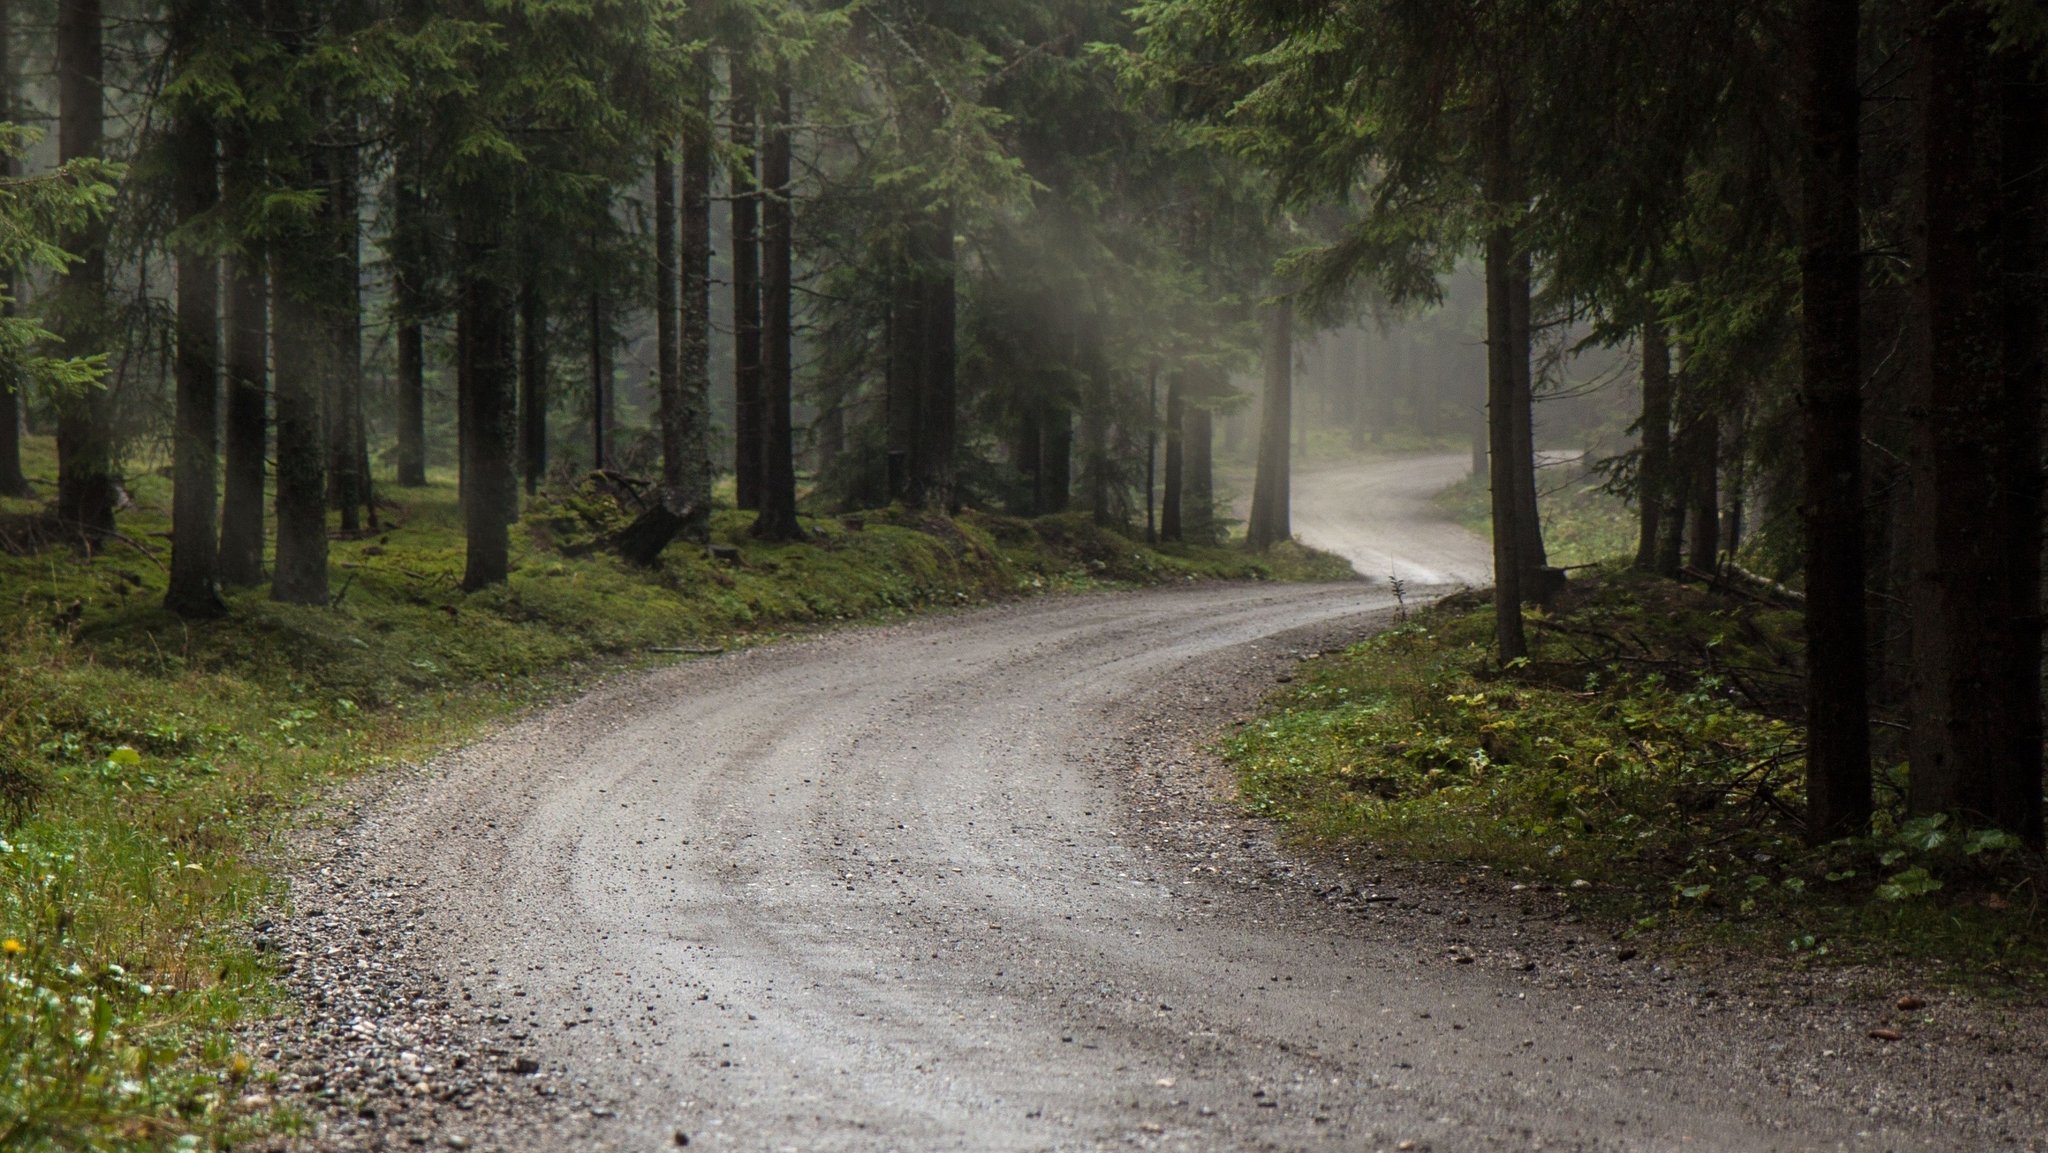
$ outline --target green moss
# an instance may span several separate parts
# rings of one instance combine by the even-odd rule
[[[738,549],[731,563],[678,543],[648,572],[601,553],[563,554],[627,519],[606,496],[579,490],[536,502],[513,534],[513,571],[507,585],[467,596],[459,591],[463,554],[454,485],[445,475],[423,490],[386,489],[380,532],[332,544],[333,607],[277,605],[261,589],[232,592],[226,620],[188,623],[162,610],[169,490],[159,473],[140,470],[119,540],[89,559],[64,548],[0,551],[0,803],[12,812],[0,845],[0,936],[21,946],[0,954],[0,1141],[18,1148],[166,1148],[185,1138],[222,1148],[242,1129],[275,1121],[238,1115],[239,1080],[226,1032],[240,1014],[263,1010],[273,993],[244,925],[270,889],[268,841],[314,789],[385,760],[425,756],[509,712],[574,686],[583,670],[676,659],[664,650],[749,645],[785,632],[1067,588],[1112,587],[1206,579],[1343,579],[1342,562],[1290,546],[1259,558],[1231,548],[1147,548],[1078,516],[1029,521],[970,512],[954,519],[896,510],[805,521],[810,540],[770,545],[748,537],[751,515],[725,511],[713,518],[713,541]],[[0,499],[0,538],[20,540],[40,504]],[[55,470],[49,442],[31,441],[27,467],[49,492]]]
[[[1589,565],[1617,556],[1634,555],[1638,535],[1638,520],[1632,505],[1602,488],[1602,478],[1585,474],[1575,465],[1557,465],[1538,473],[1539,507],[1548,558],[1552,564],[1567,567]],[[1436,504],[1450,518],[1484,536],[1491,532],[1490,490],[1486,476],[1472,476],[1439,494]]]
[[[2006,984],[2036,985],[2048,976],[2048,936],[2032,903],[2014,896],[2038,890],[2043,864],[1995,834],[1966,834],[1937,821],[1906,821],[1898,811],[1899,778],[1886,780],[1886,806],[1871,837],[1813,849],[1803,843],[1801,652],[1797,616],[1615,568],[1575,581],[1553,615],[1531,617],[1531,659],[1503,671],[1490,658],[1491,614],[1472,597],[1446,603],[1342,654],[1312,663],[1226,746],[1248,804],[1314,839],[1371,846],[1421,860],[1482,864],[1564,890],[1619,931],[1658,933],[1673,947],[1732,942],[1809,959],[1885,959]]]

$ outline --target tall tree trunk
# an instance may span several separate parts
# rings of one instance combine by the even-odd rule
[[[1807,837],[1818,843],[1867,828],[1872,806],[1866,679],[1866,631],[1860,339],[1861,281],[1858,209],[1859,97],[1857,86],[1858,0],[1801,0],[1798,12],[1802,373],[1800,396],[1804,427],[1808,674]]]
[[[885,438],[887,499],[917,507],[923,504],[923,491],[918,482],[923,472],[916,463],[923,436],[922,423],[926,407],[923,395],[925,380],[924,365],[927,298],[918,290],[913,251],[907,253],[892,277],[885,327]]]
[[[679,299],[678,209],[676,202],[676,164],[673,150],[665,143],[658,147],[653,159],[656,362],[656,392],[660,440],[662,448],[661,472],[664,490],[672,493],[681,487],[684,468],[683,449],[685,412],[681,394],[678,329],[681,318]]]
[[[335,250],[329,267],[333,279],[326,295],[332,298],[328,331],[332,349],[327,359],[326,416],[329,506],[340,513],[340,530],[355,535],[362,529],[361,509],[367,501],[367,478],[359,466],[364,455],[360,323],[360,275],[357,158],[351,145],[330,150],[331,179],[323,204],[327,230]],[[345,132],[354,133],[352,118],[344,118]]]
[[[76,532],[90,544],[113,531],[118,493],[111,405],[103,389],[89,389],[63,398],[57,402],[58,516],[67,532]],[[99,156],[103,143],[102,26],[100,0],[59,0],[56,32],[60,162]],[[64,247],[77,258],[61,275],[50,319],[64,355],[80,356],[98,352],[106,327],[106,226],[97,221],[65,239]]]
[[[1057,399],[1045,400],[1039,424],[1040,438],[1035,505],[1041,515],[1067,512],[1071,499],[1073,431],[1071,410]]]
[[[1177,542],[1184,540],[1183,505],[1185,423],[1187,412],[1183,395],[1185,370],[1177,368],[1168,375],[1166,407],[1164,420],[1166,433],[1164,459],[1162,504],[1159,536],[1162,541]]]
[[[799,540],[804,535],[797,514],[793,424],[793,254],[794,224],[792,172],[792,89],[786,82],[777,84],[774,103],[764,137],[762,180],[765,187],[762,245],[764,272],[762,288],[763,346],[759,514],[750,532],[756,537],[773,540]]]
[[[1998,736],[1997,771],[1967,801],[2038,851],[2044,843],[2041,749],[2044,723],[2040,691],[2042,662],[2042,542],[2043,482],[2040,439],[2048,372],[2048,230],[2048,91],[2034,61],[2009,48],[1999,59],[2002,201],[2000,326],[2003,346],[2001,394],[1996,406],[2001,419],[1994,421],[1995,470],[2001,481],[1992,536],[2003,544],[1998,607],[1984,622],[1993,639],[1994,679],[2002,699],[1989,707],[2008,721]]]
[[[919,400],[921,407],[915,463],[918,495],[927,506],[946,511],[955,505],[957,420],[956,280],[953,213],[949,204],[938,209],[931,218],[920,223],[916,275],[922,320]]]
[[[526,493],[535,494],[546,477],[548,461],[549,356],[547,349],[547,310],[540,283],[541,271],[531,236],[522,255],[518,300],[519,357],[518,372],[518,459]],[[522,227],[532,227],[524,221]]]
[[[603,470],[613,467],[615,455],[612,390],[614,386],[607,302],[603,290],[595,289],[590,294],[588,306],[589,341],[590,411],[593,458],[593,470]]]
[[[0,366],[0,496],[23,497],[31,495],[32,491],[21,466],[21,441],[26,381],[8,366]],[[17,122],[20,118],[16,110],[18,85],[13,51],[12,12],[8,5],[0,4],[0,121]],[[0,266],[0,319],[14,316],[16,311],[15,297],[20,289],[17,269],[10,265]],[[0,179],[10,179],[19,175],[19,163],[12,156],[0,157]]]
[[[681,313],[679,362],[681,418],[679,495],[683,508],[695,510],[684,532],[701,539],[708,533],[713,477],[711,454],[710,354],[711,190],[712,175],[711,90],[709,76],[697,80],[692,97],[697,120],[685,130],[682,152],[680,301]]]
[[[403,487],[420,487],[426,484],[425,405],[425,352],[423,326],[428,308],[425,289],[427,271],[425,206],[418,168],[417,143],[409,139],[400,146],[393,177],[392,284],[397,365],[396,398],[397,446],[397,481]]]
[[[227,610],[220,595],[216,530],[220,348],[219,331],[219,260],[189,238],[176,252],[177,272],[172,554],[165,606],[184,617],[213,617]],[[176,110],[171,142],[174,209],[181,229],[195,228],[197,219],[214,207],[218,193],[216,142],[211,120],[188,100]],[[178,45],[178,57],[185,59],[195,46],[189,40]],[[197,37],[198,28],[182,27],[173,35]],[[178,14],[186,21],[197,20],[190,10]]]
[[[1292,412],[1293,308],[1291,300],[1283,298],[1269,307],[1265,318],[1264,373],[1259,447],[1247,535],[1248,547],[1262,551],[1291,537],[1290,512],[1290,460]]]
[[[247,238],[228,259],[224,319],[227,343],[223,467],[223,491],[218,562],[222,584],[250,588],[263,582],[265,478],[268,431],[269,317],[266,257],[258,242]],[[247,127],[230,121],[223,134],[223,167],[229,200],[240,204],[257,194],[262,176]]]
[[[470,187],[464,195],[462,273],[459,301],[465,370],[459,382],[458,419],[463,423],[465,566],[462,589],[472,592],[507,581],[509,573],[509,531],[517,506],[513,435],[515,406],[514,307],[507,284],[504,233],[508,211],[501,193],[489,186]]]
[[[330,345],[325,329],[328,319],[313,301],[318,279],[293,266],[292,254],[305,261],[307,250],[319,247],[301,242],[271,246],[272,311],[276,322],[275,339],[276,504],[277,542],[271,589],[272,598],[287,603],[324,606],[328,603],[328,564],[322,387]]]
[[[750,77],[736,61],[731,70],[730,140],[735,154],[729,167],[730,225],[735,371],[735,443],[736,505],[750,511],[760,507],[763,349],[760,248],[760,198],[755,154],[757,116]]]
[[[1213,418],[1210,410],[1198,404],[1190,404],[1185,407],[1183,435],[1184,471],[1182,487],[1184,534],[1187,539],[1204,544],[1214,544],[1217,537],[1213,475]]]
[[[1532,319],[1531,315],[1532,265],[1529,251],[1518,241],[1511,265],[1509,284],[1509,334],[1515,399],[1510,413],[1513,422],[1516,516],[1517,554],[1521,567],[1520,588],[1525,600],[1548,603],[1551,585],[1547,554],[1542,536],[1533,430]],[[1518,170],[1512,179],[1517,191],[1514,206],[1522,208],[1521,179]]]
[[[1694,414],[1695,427],[1691,430],[1689,450],[1688,495],[1690,510],[1687,520],[1687,564],[1694,569],[1711,573],[1718,570],[1720,547],[1720,503],[1719,499],[1720,423],[1718,415],[1708,409],[1709,399],[1701,396],[1698,400],[1702,410]]]
[[[1663,321],[1654,315],[1643,323],[1640,336],[1641,388],[1640,450],[1637,489],[1639,529],[1635,568],[1653,572],[1658,566],[1660,532],[1671,475],[1671,421],[1673,401],[1670,352]]]
[[[1522,615],[1523,535],[1518,522],[1523,504],[1517,490],[1523,474],[1515,459],[1519,448],[1515,413],[1521,398],[1515,366],[1514,309],[1516,248],[1512,227],[1502,222],[1490,229],[1485,242],[1485,272],[1487,307],[1489,454],[1495,592],[1496,644],[1502,664],[1527,656],[1527,647]],[[1486,199],[1498,213],[1520,209],[1521,191],[1513,156],[1513,113],[1506,94],[1498,94],[1486,122],[1484,169]]]
[[[1915,813],[1957,811],[2039,841],[2041,789],[2040,612],[2040,310],[2027,305],[2042,271],[2029,191],[2038,188],[2039,148],[2026,157],[2025,137],[2039,126],[2036,111],[2005,121],[1990,17],[1980,8],[1927,1],[1919,9],[1923,20],[1924,298],[1928,349],[1918,379],[1923,416],[1913,431],[1915,577],[1911,587],[1913,665],[1909,805]],[[2020,148],[2019,165],[2000,170],[2008,123]],[[2009,170],[2016,188],[2003,187]]]

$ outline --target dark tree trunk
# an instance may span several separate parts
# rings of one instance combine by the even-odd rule
[[[33,495],[21,464],[21,443],[25,381],[4,367],[0,367],[0,496],[21,497]],[[20,118],[16,111],[17,83],[13,52],[11,7],[0,3],[0,121],[15,122]],[[0,319],[16,315],[15,297],[20,288],[17,268],[0,265]],[[19,163],[12,156],[0,158],[0,180],[19,175]]]
[[[1702,410],[1693,414],[1694,425],[1688,437],[1688,498],[1690,509],[1687,519],[1687,563],[1692,569],[1709,573],[1718,572],[1720,547],[1720,505],[1719,494],[1720,428],[1717,414],[1706,410],[1709,398],[1699,397]]]
[[[1183,507],[1185,425],[1187,414],[1184,398],[1184,370],[1176,369],[1168,375],[1166,408],[1164,421],[1166,430],[1164,459],[1162,505],[1159,535],[1162,541],[1177,542],[1184,540]]]
[[[1509,334],[1514,385],[1513,421],[1516,516],[1517,554],[1521,567],[1520,588],[1524,600],[1548,602],[1551,583],[1545,570],[1549,562],[1542,535],[1533,430],[1532,322],[1531,317],[1532,268],[1529,252],[1518,243],[1511,265],[1509,284]],[[1518,193],[1516,207],[1522,203]],[[1514,179],[1519,189],[1520,177]]]
[[[426,484],[424,323],[428,309],[425,290],[427,266],[423,193],[420,187],[415,144],[408,142],[399,152],[393,186],[394,221],[392,227],[393,269],[393,304],[397,365],[396,398],[397,448],[397,481],[403,487],[420,487]]]
[[[1671,421],[1673,402],[1670,350],[1661,318],[1652,317],[1643,323],[1640,343],[1642,400],[1637,494],[1639,519],[1639,537],[1634,567],[1648,572],[1658,569],[1660,533],[1670,484],[1671,464]]]
[[[464,447],[463,510],[465,537],[465,566],[462,589],[475,591],[507,581],[509,573],[509,531],[517,506],[513,440],[515,403],[514,303],[506,287],[504,233],[508,213],[495,189],[477,186],[464,195],[462,280],[459,297],[464,363],[458,405]]]
[[[774,106],[764,139],[762,177],[765,188],[762,245],[764,272],[762,288],[763,340],[759,514],[750,532],[756,537],[773,540],[800,540],[803,535],[797,512],[793,425],[793,255],[794,225],[792,173],[792,90],[786,82],[777,86]]]
[[[1071,411],[1054,399],[1045,403],[1040,420],[1040,438],[1035,503],[1041,515],[1067,512],[1071,498],[1073,431]]]
[[[287,603],[325,606],[328,602],[328,549],[321,387],[329,345],[325,330],[328,320],[311,298],[316,286],[302,269],[293,269],[287,252],[297,252],[303,260],[308,244],[272,246],[273,313],[276,323],[275,417],[276,423],[276,560],[272,575],[271,597]]]
[[[220,347],[219,332],[219,260],[196,244],[187,244],[176,250],[177,271],[173,525],[172,554],[165,603],[168,609],[184,617],[213,617],[227,610],[220,594],[216,532]],[[214,206],[218,192],[216,142],[211,120],[188,102],[176,111],[171,143],[174,210],[181,227],[188,227]],[[178,46],[181,57],[193,49],[189,42]],[[197,29],[178,29],[177,34],[196,35]]]
[[[518,457],[526,493],[537,493],[548,469],[549,356],[547,350],[547,311],[540,284],[539,259],[530,240],[522,264],[517,304],[519,335]]]
[[[1290,460],[1292,410],[1293,313],[1291,300],[1283,299],[1268,307],[1263,354],[1264,376],[1259,447],[1247,535],[1248,547],[1262,551],[1290,538]]]
[[[268,289],[264,254],[253,240],[244,240],[242,248],[228,257],[224,324],[227,342],[223,494],[218,562],[222,584],[251,588],[263,582],[265,477],[268,430]],[[232,124],[224,134],[223,159],[229,197],[239,203],[256,194],[261,177],[247,129]]]
[[[948,511],[955,505],[957,420],[956,281],[954,245],[954,219],[951,207],[943,207],[918,227],[919,245],[916,272],[922,324],[918,398],[921,408],[915,457],[918,497],[928,506]]]
[[[1918,814],[1955,811],[2039,841],[2041,792],[2040,609],[2040,345],[2038,204],[2040,150],[2027,139],[2040,127],[2037,108],[2004,119],[1991,20],[1980,8],[1923,2],[1924,275],[1922,285],[1928,349],[1918,377],[1920,409],[1909,456],[1914,469],[1910,808]],[[2001,154],[2009,143],[2017,147],[2001,171]]]
[[[757,132],[752,83],[736,62],[731,73],[730,141],[736,154],[729,167],[730,223],[735,372],[735,444],[736,504],[741,510],[759,509],[761,479],[763,342],[760,270],[760,201],[755,152]]]
[[[662,448],[661,470],[664,490],[673,491],[681,487],[685,463],[683,453],[685,410],[681,394],[678,327],[681,319],[679,296],[678,211],[676,201],[676,165],[673,150],[665,144],[657,148],[653,161],[655,276],[656,382],[660,440]]]
[[[1999,60],[2002,185],[2001,285],[2002,395],[1997,406],[2001,419],[1994,421],[1995,469],[2001,481],[1992,534],[2004,546],[1999,582],[2000,604],[1984,623],[1994,639],[1992,678],[1998,683],[2001,702],[1992,706],[2008,721],[1997,737],[1997,772],[1965,800],[2038,851],[2043,845],[2041,642],[2043,476],[2040,445],[2045,390],[2048,386],[2048,250],[2048,87],[2030,59],[2010,50]]]
[[[1184,532],[1186,538],[1204,544],[1214,544],[1217,537],[1213,475],[1213,418],[1210,410],[1199,405],[1188,405],[1185,410],[1183,434],[1184,472],[1182,489]]]
[[[90,544],[113,531],[119,486],[109,400],[102,389],[89,389],[61,398],[57,404],[58,516],[66,532],[76,532]],[[100,0],[59,0],[56,36],[60,163],[100,155],[103,140],[102,27]],[[50,324],[64,355],[83,356],[97,351],[105,325],[106,291],[105,224],[97,221],[65,239],[64,247],[77,258],[60,276]]]
[[[922,424],[926,405],[923,398],[926,315],[926,298],[919,291],[912,258],[907,255],[893,277],[885,325],[886,363],[885,396],[885,449],[887,456],[887,499],[915,506],[922,505],[923,491],[917,482],[922,473],[915,463],[923,439]]]
[[[710,132],[711,91],[708,77],[698,80],[692,96],[699,121],[686,130],[682,153],[680,301],[681,311],[679,364],[682,442],[678,497],[694,513],[683,531],[701,539],[708,532],[712,488],[710,378],[710,303],[712,140]]]
[[[1523,474],[1515,459],[1519,447],[1515,411],[1521,399],[1515,367],[1514,310],[1516,251],[1513,230],[1503,223],[1490,229],[1485,242],[1485,272],[1487,309],[1489,452],[1497,650],[1503,665],[1528,654],[1522,614],[1523,535],[1518,524],[1522,502],[1516,490]],[[1498,95],[1487,119],[1484,162],[1486,199],[1498,212],[1518,208],[1522,193],[1513,164],[1513,113],[1505,95]]]
[[[1857,82],[1858,0],[1802,0],[1798,12],[1799,78],[1802,377],[1800,395],[1804,427],[1808,674],[1807,836],[1815,843],[1857,833],[1867,827],[1872,806],[1867,705],[1860,333],[1861,270],[1857,203],[1860,103]]]
[[[332,349],[328,357],[326,427],[328,458],[328,495],[330,507],[340,512],[340,531],[353,535],[362,531],[361,508],[368,502],[368,479],[359,465],[364,455],[360,323],[359,225],[356,156],[351,146],[330,151],[332,180],[323,203],[327,231],[336,250],[331,261],[332,284],[325,296],[333,298],[328,328]],[[354,132],[352,122],[343,131]]]
[[[593,469],[602,470],[612,468],[617,449],[614,443],[613,396],[614,382],[607,301],[601,289],[590,294],[588,310],[589,336],[590,411],[593,458]]]

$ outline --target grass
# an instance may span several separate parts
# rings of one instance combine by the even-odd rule
[[[1344,653],[1314,661],[1226,746],[1250,806],[1315,840],[1372,847],[1420,860],[1492,867],[1572,895],[1579,907],[1624,936],[1647,936],[1679,952],[1712,943],[1800,961],[1906,964],[1935,981],[1987,989],[2038,989],[2048,977],[2048,935],[2038,902],[2044,867],[2006,836],[1902,817],[1902,774],[1887,774],[1874,835],[1813,849],[1802,842],[1801,641],[1795,614],[1634,573],[1615,563],[1574,580],[1552,613],[1531,615],[1531,659],[1503,671],[1490,657],[1491,613],[1475,595],[1452,599]]]
[[[1576,463],[1551,465],[1538,471],[1539,509],[1550,564],[1571,567],[1594,564],[1615,556],[1632,555],[1636,547],[1638,526],[1634,508],[1621,498],[1601,489],[1602,478],[1587,473]],[[1490,491],[1486,476],[1474,476],[1445,490],[1437,499],[1437,505],[1448,517],[1486,537],[1491,531]]]
[[[273,890],[274,838],[321,787],[391,760],[423,757],[520,708],[571,688],[592,669],[672,660],[657,650],[754,644],[782,633],[1055,590],[1213,579],[1336,579],[1350,576],[1342,562],[1290,546],[1258,558],[1227,547],[1146,548],[1077,516],[1026,520],[971,512],[952,519],[890,509],[853,520],[807,518],[811,541],[767,546],[746,537],[747,515],[719,513],[713,539],[738,548],[737,564],[677,545],[654,572],[632,570],[601,552],[572,558],[559,549],[613,526],[624,515],[597,492],[560,493],[535,504],[514,532],[514,571],[507,586],[467,596],[456,589],[463,561],[454,487],[445,476],[424,490],[389,490],[382,532],[333,545],[333,607],[281,606],[257,589],[231,593],[227,620],[186,623],[161,609],[169,486],[155,471],[138,476],[119,540],[91,559],[64,549],[0,554],[0,987],[0,1150],[228,1148],[243,1132],[291,1123],[240,1104],[264,1073],[231,1047],[234,1022],[274,1006],[269,969],[250,944],[249,921]],[[55,467],[47,440],[34,441],[27,464],[47,494]],[[38,503],[0,500],[0,522],[38,513]]]

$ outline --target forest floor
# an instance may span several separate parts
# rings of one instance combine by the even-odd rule
[[[809,542],[768,546],[745,537],[746,516],[721,513],[713,537],[737,551],[724,561],[679,544],[649,573],[602,555],[564,556],[626,518],[616,501],[589,488],[539,501],[515,530],[514,575],[506,588],[460,593],[461,537],[450,478],[420,490],[388,490],[378,530],[333,542],[333,605],[324,609],[274,604],[261,589],[233,593],[226,620],[187,623],[162,610],[169,482],[155,469],[134,478],[119,538],[89,558],[66,546],[36,547],[39,501],[0,501],[0,935],[0,1148],[208,1147],[294,1123],[301,1113],[260,1088],[267,1060],[238,1037],[239,1024],[290,1004],[289,968],[280,968],[272,925],[279,872],[308,821],[321,828],[335,782],[387,772],[457,743],[519,711],[617,672],[665,665],[801,632],[1057,591],[1222,579],[1335,578],[1343,564],[1296,548],[1255,559],[1227,548],[1145,548],[1072,516],[1029,521],[970,513],[954,520],[883,511],[856,518],[808,518]],[[27,465],[45,493],[53,488],[50,443],[33,440]]]
[[[1883,965],[1764,965],[1740,942],[1690,949],[1623,933],[1583,894],[1627,892],[1629,878],[1523,874],[1505,865],[1406,858],[1413,843],[1316,842],[1201,747],[1232,727],[1257,741],[1262,694],[1308,687],[1365,637],[1414,635],[1388,582],[1334,586],[1212,586],[1044,599],[753,649],[612,681],[453,756],[388,774],[338,798],[266,931],[301,1009],[251,1027],[262,1099],[294,1102],[312,1122],[301,1147],[876,1149],[1868,1149],[2043,1148],[2048,1128],[2048,1016],[2027,999],[1965,996],[1905,983]],[[1396,540],[1427,540],[1428,487],[1414,477],[1383,523]],[[1514,809],[1484,835],[1550,848]],[[1460,562],[1410,549],[1409,562],[1447,572]],[[1410,585],[1415,602],[1446,590]]]

